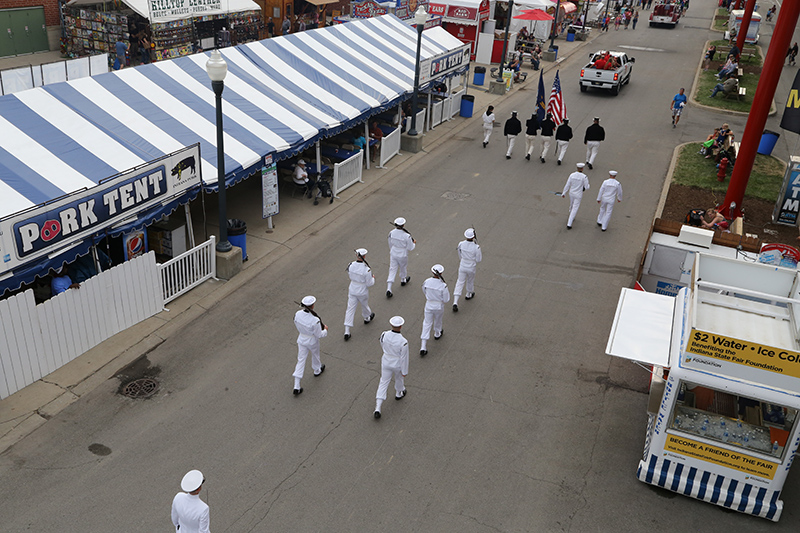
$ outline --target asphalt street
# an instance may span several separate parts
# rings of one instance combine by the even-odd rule
[[[207,479],[202,496],[210,504],[212,532],[361,531],[473,532],[703,530],[787,531],[796,529],[800,491],[797,472],[790,474],[782,498],[787,505],[778,525],[647,486],[634,477],[644,444],[648,375],[640,367],[605,356],[604,351],[620,288],[631,286],[675,144],[704,137],[722,116],[689,106],[679,127],[672,130],[668,105],[679,87],[691,88],[713,7],[695,2],[677,30],[649,28],[644,19],[636,30],[611,31],[595,40],[595,48],[621,48],[636,59],[632,82],[616,97],[600,92],[579,93],[578,75],[586,56],[573,57],[560,66],[564,97],[575,134],[563,166],[523,159],[524,138],[520,137],[513,158],[507,162],[501,126],[483,150],[479,108],[470,127],[432,152],[420,164],[366,196],[333,223],[311,227],[305,240],[251,281],[152,351],[138,365],[161,380],[162,389],[152,400],[131,400],[118,395],[119,380],[106,381],[0,457],[0,531],[168,531],[170,503],[186,470],[200,468]],[[460,302],[460,313],[445,311],[443,339],[429,342],[426,358],[418,357],[424,300],[420,286],[434,263],[443,263],[451,290],[457,277],[456,245],[467,227],[475,227],[484,253],[476,278],[476,299]],[[372,417],[381,357],[378,337],[394,314],[403,315],[412,356],[406,399],[385,402],[381,420]],[[292,396],[292,373],[296,359],[293,300],[316,294],[317,310],[331,330],[321,345],[325,374],[315,379],[307,367],[303,395]],[[369,300],[377,316],[372,324],[356,322],[350,342],[342,341],[348,281],[344,270],[356,247],[365,247],[377,279]],[[566,230],[568,201],[557,196],[575,162],[584,160],[583,132],[597,115],[607,132],[573,230]],[[408,261],[412,282],[384,298],[389,253],[386,237],[396,216],[403,216],[419,244]],[[610,169],[618,170],[625,194],[604,234],[596,225],[596,191]],[[537,79],[496,106],[501,124],[516,109],[523,121],[534,109]],[[725,117],[741,133],[746,117]],[[548,93],[555,72],[544,75]]]

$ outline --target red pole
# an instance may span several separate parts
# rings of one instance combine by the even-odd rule
[[[785,60],[786,51],[789,47],[800,13],[800,0],[784,0],[768,50],[753,100],[751,109],[741,141],[741,148],[738,154],[725,199],[720,210],[729,219],[735,218],[741,215],[741,207],[745,191],[755,158],[756,153]]]
[[[736,0],[736,3],[734,9],[738,10],[741,9],[741,4],[742,0]]]
[[[741,53],[744,49],[745,39],[748,33],[753,11],[755,6],[756,0],[749,0],[745,6],[745,10],[742,21],[739,27],[736,44]]]

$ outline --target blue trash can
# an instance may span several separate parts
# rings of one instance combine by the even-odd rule
[[[767,155],[771,155],[772,152],[781,134],[770,130],[764,130],[757,152],[758,154]]]
[[[228,219],[227,223],[228,239],[231,245],[241,248],[243,261],[247,261],[246,237],[247,227],[244,221],[237,219]]]
[[[483,86],[486,72],[486,68],[481,66],[475,66],[474,73],[473,84]]]
[[[575,40],[575,30],[571,28],[570,28],[567,33],[566,41],[569,42],[574,42]]]
[[[460,117],[470,118],[473,116],[474,102],[474,95],[463,95],[461,100],[460,113]]]
[[[557,59],[559,46],[557,45],[553,45],[551,48],[551,52],[552,50],[555,54],[553,60],[556,61]]]

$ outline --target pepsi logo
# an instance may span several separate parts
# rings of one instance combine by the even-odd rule
[[[135,257],[142,254],[144,247],[144,239],[141,233],[137,233],[127,241],[127,251],[129,257]]]

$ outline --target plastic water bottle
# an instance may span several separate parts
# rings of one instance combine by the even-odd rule
[[[729,433],[726,429],[723,433],[722,437],[722,441],[724,442],[728,442],[729,438]]]
[[[706,435],[708,428],[707,422],[704,422],[700,429],[701,436],[702,435]]]
[[[742,423],[741,419],[737,419],[737,427],[738,429],[742,429]]]
[[[772,451],[773,455],[778,455],[779,445],[777,440],[773,442]]]
[[[721,418],[720,421],[720,428],[724,431],[726,428],[726,422],[724,418]]]

